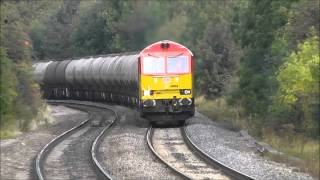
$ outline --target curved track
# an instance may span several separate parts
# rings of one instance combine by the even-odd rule
[[[192,142],[186,130],[185,126],[181,128],[168,128],[162,129],[150,127],[147,133],[146,137],[148,145],[152,152],[165,164],[171,169],[186,179],[250,179],[254,179],[249,176],[241,173],[224,165],[220,162],[209,156],[200,154],[201,150]]]
[[[146,138],[148,146],[153,153],[154,154],[155,154],[158,159],[168,166],[168,167],[181,176],[186,179],[193,179],[187,175],[173,166],[168,162],[167,162],[165,158],[164,158],[158,153],[154,147],[153,140],[154,132],[154,128],[151,126],[148,130],[146,136]]]
[[[119,119],[117,113],[110,107],[106,105],[88,102],[72,101],[55,100],[51,100],[47,103],[57,104],[70,105],[75,106],[79,105],[103,109],[110,111],[114,114],[114,119],[108,123],[108,125],[104,127],[96,137],[92,143],[90,153],[94,168],[97,174],[104,179],[112,179],[108,172],[103,168],[97,157],[97,151],[101,141],[106,131],[116,124],[117,120]],[[37,155],[35,162],[36,174],[38,179],[42,180],[46,179],[44,168],[45,161],[48,155],[52,150],[55,147],[61,142],[73,134],[89,124],[90,121],[92,121],[92,115],[90,114],[89,118],[83,121],[78,125],[66,131],[45,145],[42,149]]]
[[[182,135],[183,133],[184,140],[190,149],[203,159],[205,161],[215,167],[219,168],[223,172],[231,177],[235,179],[246,180],[253,180],[254,178],[237,170],[230,167],[224,164],[218,160],[212,157],[204,151],[199,148],[191,139],[186,127],[187,127],[187,122],[181,129]]]

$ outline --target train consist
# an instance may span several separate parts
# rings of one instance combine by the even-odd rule
[[[160,118],[160,120],[176,120],[180,121],[194,115],[193,80],[193,55],[191,51],[180,44],[166,40],[157,42],[148,46],[140,52],[105,55],[81,58],[76,58],[58,61],[41,62],[34,64],[34,72],[36,81],[40,84],[41,89],[44,98],[51,99],[71,99],[112,102],[134,106],[138,108],[141,116],[153,117],[154,115],[174,118]],[[156,118],[149,118],[152,120],[158,119]]]

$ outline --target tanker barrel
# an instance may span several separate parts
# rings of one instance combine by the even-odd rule
[[[44,83],[46,86],[50,86],[54,87],[57,83],[56,76],[56,69],[58,65],[61,62],[57,61],[53,61],[55,62],[50,63],[46,69],[45,75],[44,78]]]
[[[44,79],[46,71],[46,70],[48,66],[52,61],[48,61],[50,62],[40,62],[33,65],[34,69],[34,76],[35,80],[38,84],[42,84],[44,83]]]
[[[90,59],[79,59],[81,60],[76,60],[74,72],[74,82],[75,86],[85,88],[87,87],[84,77],[85,72],[87,64],[90,62]]]
[[[67,86],[72,88],[76,87],[75,82],[75,68],[78,60],[72,60],[67,66],[65,72],[65,77],[67,85]]]
[[[138,60],[137,62],[138,55],[132,55],[128,57],[127,62],[125,65],[125,71],[126,81],[128,88],[133,89],[135,89],[137,87],[138,79]]]
[[[103,64],[107,62],[105,61],[108,61],[108,58],[106,57],[102,57],[100,61],[94,62],[92,72],[94,73],[92,74],[94,82],[98,85],[98,89],[100,90],[104,90],[105,88],[105,87],[103,83],[103,78],[104,78],[102,74],[103,68]]]
[[[65,87],[66,83],[66,69],[68,65],[71,61],[72,60],[63,60],[65,61],[60,61],[56,69],[55,76],[56,74],[56,81],[57,85],[61,87]]]
[[[104,62],[102,67],[100,71],[100,76],[103,83],[106,88],[111,91],[115,91],[115,90],[119,91],[118,87],[117,86],[116,81],[114,79],[115,75],[114,75],[116,63],[117,63],[116,60],[118,57],[119,56],[111,56],[106,58],[108,59]]]
[[[95,71],[94,67],[95,67],[97,63],[102,62],[103,58],[99,57],[97,58],[95,58],[91,61],[90,62],[87,69],[85,76],[84,75],[85,80],[92,89],[96,90],[100,89],[99,84],[100,83],[95,81],[95,77],[99,76],[98,73],[100,71]]]
[[[111,86],[112,91],[117,91],[122,90],[120,91],[125,92],[128,90],[132,87],[131,85],[132,81],[137,83],[138,77],[137,58],[138,56],[139,55],[136,54],[132,55],[124,55],[111,57],[111,58],[110,62],[104,64],[103,67],[104,84],[108,86]]]
[[[83,60],[80,65],[80,62],[78,67],[77,65],[77,69],[79,66],[79,71],[76,72],[79,72],[78,76],[76,76],[76,78],[78,81],[79,85],[87,89],[92,89],[93,87],[91,86],[91,82],[88,81],[87,78],[90,65],[93,62],[94,58],[90,58],[88,59],[83,59]]]

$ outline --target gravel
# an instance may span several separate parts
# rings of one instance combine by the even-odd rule
[[[100,179],[104,179],[97,172],[94,168],[91,158],[91,147],[92,143],[101,131],[103,128],[103,126],[98,126],[101,122],[105,122],[109,117],[114,115],[111,111],[103,109],[87,107],[83,107],[86,111],[90,112],[92,117],[90,121],[87,125],[66,138],[53,148],[51,152],[49,153],[44,166],[45,174],[48,179]],[[96,122],[94,124],[91,122]]]
[[[102,164],[110,173],[116,179],[181,179],[177,175],[168,168],[157,159],[148,148],[145,138],[146,132],[149,125],[148,121],[139,117],[138,113],[134,110],[120,106],[114,106],[119,113],[121,120],[112,130],[107,133],[100,146],[98,154],[98,158]],[[286,165],[267,160],[260,156],[251,140],[237,132],[231,131],[196,112],[196,116],[190,119],[187,129],[192,139],[199,147],[218,160],[233,168],[259,179],[313,179],[310,175],[304,173],[296,172],[298,168],[288,167]],[[41,128],[22,135],[14,139],[4,140],[0,140],[1,154],[1,168],[0,179],[35,179],[34,172],[34,159],[39,150],[48,142],[53,138],[89,117],[87,113],[62,106],[50,106],[52,110],[51,115],[54,120],[50,126]],[[50,157],[60,157],[51,161],[63,164],[58,168],[65,168],[65,171],[59,171],[57,177],[66,178],[79,178],[82,174],[72,174],[67,167],[71,167],[78,172],[87,171],[88,167],[83,165],[82,161],[87,161],[86,157],[86,144],[92,140],[85,140],[86,133],[92,134],[90,130],[84,128],[82,133],[79,132],[78,136],[63,146]],[[72,156],[67,156],[70,158],[61,158],[72,152],[77,152],[83,155],[71,161]],[[94,179],[94,176],[82,176]],[[74,163],[79,161],[79,165]],[[54,173],[58,171],[51,171]]]
[[[114,179],[181,179],[175,173],[159,161],[152,153],[149,149],[146,142],[145,137],[149,124],[147,120],[140,118],[137,112],[131,109],[119,106],[115,106],[118,113],[121,118],[117,125],[110,131],[106,135],[99,148],[99,159]]]
[[[187,144],[185,142],[180,128],[155,128],[154,133],[152,139],[153,146],[155,150],[164,161],[177,170],[181,172],[186,175],[192,179],[211,179],[228,180],[231,179],[222,172],[218,169],[208,164],[200,158],[194,154],[192,150],[188,148]]]
[[[24,134],[14,139],[2,140],[0,141],[1,153],[1,168],[0,179],[35,179],[34,163],[34,159],[40,149],[47,143],[52,139],[66,130],[71,128],[80,122],[88,117],[88,114],[80,111],[62,106],[49,106],[52,110],[50,114],[53,120],[52,124],[47,127],[43,127],[33,131]]]
[[[276,179],[286,180],[299,179],[303,180],[308,179],[313,179],[310,175],[294,171],[298,168],[288,167],[284,164],[273,162],[275,161],[268,160],[259,155],[251,140],[243,136],[238,132],[232,131],[225,128],[219,124],[211,120],[199,113],[196,113],[195,117],[189,119],[189,123],[187,129],[192,141],[196,144],[203,150],[216,159],[225,164],[239,171],[247,174],[257,179],[273,180]]]

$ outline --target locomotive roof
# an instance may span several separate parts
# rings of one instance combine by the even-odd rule
[[[159,41],[152,44],[143,49],[140,53],[141,54],[145,53],[149,53],[163,51],[164,49],[168,49],[168,51],[181,51],[188,52],[192,57],[193,55],[193,54],[189,49],[182,45],[173,41],[167,40],[161,40],[163,41]]]

